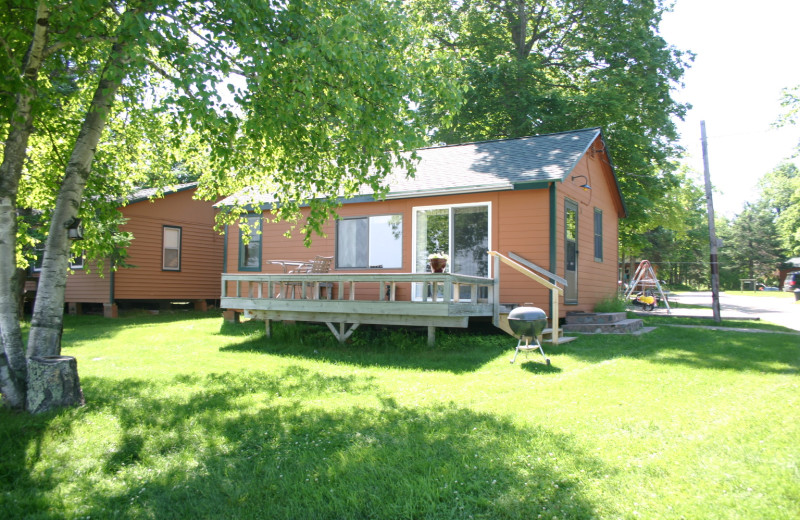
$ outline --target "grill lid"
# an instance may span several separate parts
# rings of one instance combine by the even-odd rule
[[[537,307],[517,307],[510,312],[508,316],[508,320],[515,320],[532,321],[547,318],[546,313],[541,309]]]
[[[520,337],[522,336],[535,337],[541,334],[547,324],[547,318],[546,314],[542,309],[535,307],[517,307],[510,312],[508,316],[508,322],[509,326],[516,336]]]

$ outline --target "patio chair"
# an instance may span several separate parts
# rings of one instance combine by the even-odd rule
[[[333,257],[326,257],[318,255],[315,258],[299,266],[295,269],[289,272],[289,274],[316,274],[329,272]],[[318,282],[319,292],[314,295],[314,299],[320,299],[322,296],[322,290],[325,289],[327,299],[332,299],[333,282]],[[286,282],[287,296],[291,290],[291,298],[295,298],[295,291],[299,288],[302,293],[302,282],[296,281]],[[307,295],[301,293],[301,299]]]

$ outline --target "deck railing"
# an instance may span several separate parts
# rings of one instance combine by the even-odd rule
[[[397,287],[403,284],[410,288],[413,284],[417,288],[412,292],[419,296],[406,301],[424,303],[492,303],[494,280],[489,278],[443,273],[391,273],[383,274],[361,273],[345,274],[337,273],[315,274],[269,274],[223,273],[222,278],[221,298],[226,301],[237,300],[307,300],[397,302]]]

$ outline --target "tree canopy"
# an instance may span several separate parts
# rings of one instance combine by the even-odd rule
[[[433,138],[447,143],[524,136],[600,125],[612,144],[612,155],[630,214],[622,229],[623,239],[640,248],[639,233],[666,223],[662,195],[677,185],[671,160],[678,151],[674,118],[683,116],[687,107],[673,100],[671,90],[678,86],[691,55],[669,45],[658,35],[658,24],[666,7],[661,0],[496,0],[413,0],[414,7],[432,20],[432,36],[442,49],[448,50],[462,69],[458,77],[466,90],[464,104],[455,112],[444,111],[435,96],[426,96],[419,109],[436,129]]]
[[[353,0],[345,4],[320,0],[261,1],[97,0],[55,4],[41,0],[35,6],[14,0],[1,0],[0,26],[2,78],[0,82],[0,135],[5,142],[0,178],[0,320],[3,348],[0,358],[0,385],[5,401],[16,407],[24,406],[27,375],[17,314],[16,293],[22,274],[16,269],[20,230],[26,237],[32,227],[21,215],[32,209],[43,217],[35,224],[46,240],[26,357],[59,355],[65,279],[71,250],[65,228],[79,216],[85,219],[88,240],[84,243],[96,257],[106,256],[120,244],[113,216],[121,200],[144,183],[163,188],[183,174],[199,178],[201,195],[212,199],[247,187],[275,198],[278,219],[298,219],[300,205],[308,203],[312,211],[300,230],[308,236],[319,230],[339,201],[329,194],[351,195],[366,185],[379,192],[382,178],[396,164],[411,169],[411,159],[400,152],[420,146],[427,132],[413,107],[434,89],[444,106],[458,98],[458,88],[448,83],[447,62],[423,38],[425,28],[396,1]],[[233,217],[249,208],[233,208]]]

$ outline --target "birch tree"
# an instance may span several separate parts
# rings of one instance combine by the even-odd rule
[[[51,46],[64,52],[92,50],[90,55],[65,55],[65,62],[81,71],[77,98],[84,115],[72,123],[78,130],[70,140],[64,168],[44,198],[52,201],[47,238],[26,356],[23,351],[12,295],[18,179],[28,171],[32,177],[40,165],[24,163],[29,144],[21,138],[46,141],[32,130],[41,126],[25,103],[37,95],[34,61],[19,66],[21,87],[13,104],[19,115],[9,116],[4,161],[0,223],[4,228],[2,250],[2,355],[0,359],[0,382],[5,403],[18,408],[25,406],[25,393],[30,384],[25,367],[31,359],[60,354],[65,282],[70,249],[65,226],[98,200],[110,198],[101,190],[104,184],[133,188],[112,166],[95,162],[106,145],[126,144],[127,126],[118,125],[119,135],[108,136],[115,120],[148,111],[161,125],[150,138],[152,147],[164,146],[175,161],[202,162],[201,192],[210,199],[251,185],[283,202],[279,218],[297,220],[301,203],[311,204],[311,216],[300,225],[308,240],[336,208],[338,199],[319,195],[353,195],[365,184],[380,191],[382,177],[398,164],[411,169],[411,159],[400,152],[420,146],[426,134],[412,107],[428,89],[442,90],[442,99],[457,102],[457,90],[441,78],[447,65],[425,42],[422,30],[402,10],[402,3],[356,0],[342,5],[321,0],[270,2],[257,0],[180,2],[175,0],[89,1],[71,4],[82,13],[94,13],[76,28],[76,14],[60,4],[50,11],[44,0],[35,20],[28,16],[30,42],[47,42],[49,22],[57,21],[70,29],[51,33]],[[105,224],[87,219],[89,227]],[[148,141],[138,134],[142,147]]]

